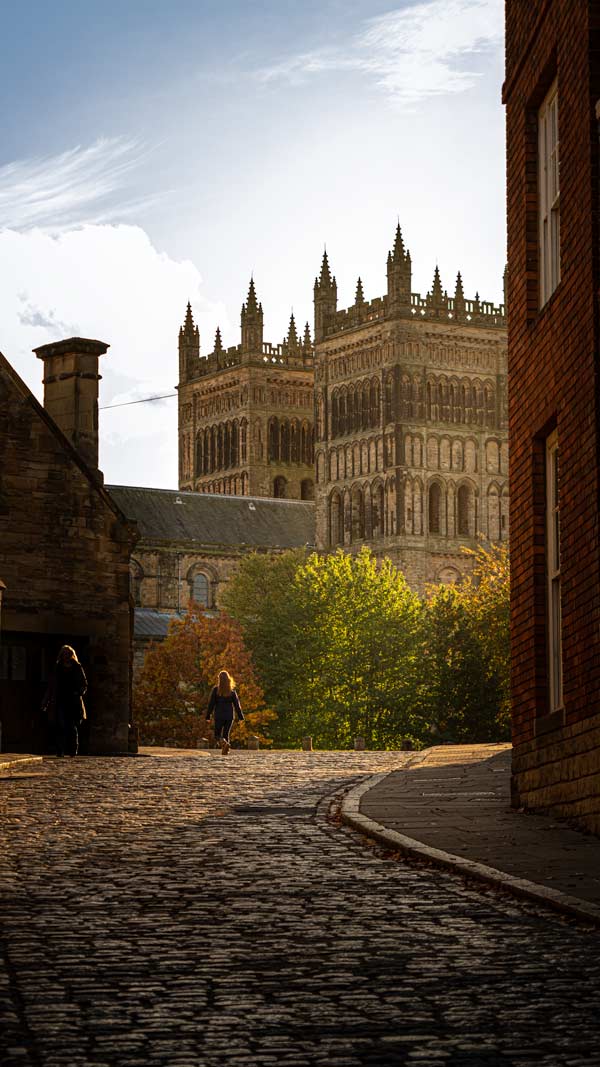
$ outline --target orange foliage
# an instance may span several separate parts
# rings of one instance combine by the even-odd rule
[[[197,747],[199,738],[206,737],[213,741],[213,726],[206,724],[206,711],[211,690],[216,683],[218,671],[225,668],[234,678],[245,718],[243,722],[234,722],[231,739],[245,741],[249,735],[256,735],[264,745],[272,742],[260,730],[276,715],[265,707],[263,691],[257,681],[250,653],[246,649],[239,625],[224,613],[209,618],[198,605],[191,605],[186,616],[171,622],[166,640],[150,645],[133,696],[135,717],[143,744],[172,745],[179,747]]]

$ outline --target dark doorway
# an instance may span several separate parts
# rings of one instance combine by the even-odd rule
[[[0,634],[0,721],[2,726],[1,751],[44,753],[52,750],[52,729],[41,709],[43,699],[51,672],[62,644],[69,644],[74,647],[87,674],[87,651],[88,639],[80,636],[13,632],[7,631]]]

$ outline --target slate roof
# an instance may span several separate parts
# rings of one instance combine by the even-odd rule
[[[152,609],[136,608],[134,614],[134,634],[135,638],[145,637],[162,638],[166,637],[169,625],[174,618],[183,618],[183,616],[172,613],[159,612]]]
[[[148,541],[194,542],[200,545],[242,546],[252,548],[290,548],[314,545],[315,538],[315,511],[313,502],[292,500],[207,494],[185,491],[166,490],[112,485],[106,487],[116,504],[127,517],[136,521],[142,539]]]

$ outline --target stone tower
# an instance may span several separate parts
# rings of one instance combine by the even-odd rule
[[[284,497],[309,500],[314,498],[314,429],[313,422],[314,388],[313,349],[308,323],[300,341],[292,313],[288,332],[281,345],[264,342],[263,308],[257,297],[255,283],[252,277],[246,300],[241,307],[241,344],[225,349],[218,328],[212,353],[200,358],[200,340],[189,303],[179,338],[179,488],[201,492],[268,497]]]
[[[482,537],[492,542],[508,538],[508,468],[506,323],[504,306],[465,297],[461,274],[457,276],[453,297],[447,296],[437,265],[426,297],[411,292],[411,259],[398,224],[387,262],[387,295],[366,302],[360,278],[352,307],[337,311],[337,290],[326,255],[314,289],[316,446],[316,547],[333,551],[338,545],[355,552],[365,543],[379,556],[389,556],[405,574],[412,587],[422,592],[428,582],[455,582],[469,569],[469,558],[462,549],[475,547]]]

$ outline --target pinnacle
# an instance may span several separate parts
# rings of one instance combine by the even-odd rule
[[[258,311],[258,306],[253,276],[251,276],[247,300],[246,303],[246,309],[248,312],[255,313]]]
[[[394,261],[398,261],[404,258],[405,254],[405,250],[399,221],[398,221],[396,230],[393,254]]]
[[[432,297],[438,299],[442,299],[443,296],[441,279],[440,275],[439,268],[436,264],[431,292]]]
[[[364,303],[364,295],[362,281],[359,275],[357,283],[355,299],[355,303],[356,305]]]
[[[323,255],[323,257],[319,282],[322,285],[331,285],[332,280],[326,248]]]
[[[460,270],[457,275],[456,282],[455,295],[455,299],[457,298],[464,299],[464,294],[463,287],[462,278]]]
[[[215,337],[214,348],[214,353],[222,353],[223,349],[221,333],[220,328],[217,326]]]
[[[190,302],[188,300],[187,306],[183,329],[183,333],[194,333],[195,328],[192,310]]]
[[[287,339],[287,344],[291,347],[297,347],[299,342],[297,332],[294,315],[293,311],[291,314],[288,334]]]
[[[306,347],[310,347],[312,343],[311,340],[310,328],[308,320],[305,325],[304,333],[303,342]]]

